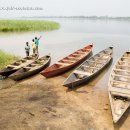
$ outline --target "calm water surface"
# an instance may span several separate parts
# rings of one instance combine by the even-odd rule
[[[33,32],[27,33],[18,33],[0,34],[0,49],[4,50],[11,53],[21,56],[25,56],[24,48],[26,40],[27,41],[31,43],[31,39],[35,37],[35,36],[39,36],[41,35],[43,36],[41,40],[40,41],[40,52],[41,56],[47,53],[51,53],[54,59],[58,60],[60,58],[76,50],[85,46],[90,43],[94,43],[94,51],[93,49],[94,54],[99,51],[109,46],[114,46],[114,57],[118,57],[119,56],[125,51],[130,49],[130,21],[126,21],[104,20],[93,20],[73,19],[49,19],[51,20],[59,22],[61,24],[61,28],[59,30],[47,32],[39,32],[31,33]]]
[[[33,37],[42,35],[43,36],[41,40],[40,41],[40,47],[39,45],[40,50],[40,54],[41,56],[48,53],[51,53],[52,57],[52,63],[53,63],[63,57],[78,49],[83,47],[90,43],[94,44],[93,54],[94,54],[110,46],[114,46],[114,53],[113,58],[114,56],[114,61],[126,51],[130,49],[130,21],[107,20],[94,20],[74,19],[49,19],[60,23],[62,27],[58,30],[47,32],[43,32],[15,33],[11,33],[5,34],[1,33],[0,36],[0,49],[1,49],[19,56],[25,56],[25,50],[24,52],[25,43],[27,40],[30,44]]]

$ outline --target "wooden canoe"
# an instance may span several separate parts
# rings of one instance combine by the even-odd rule
[[[77,51],[62,59],[56,63],[42,71],[40,74],[41,74],[47,78],[60,74],[67,71],[68,70],[72,68],[80,63],[86,59],[84,58],[87,58],[92,51],[93,45],[89,45],[79,50],[77,50]]]
[[[84,62],[70,74],[63,84],[63,85],[67,87],[72,88],[86,82],[98,74],[103,68],[109,64],[112,59],[113,49],[113,47],[110,47],[102,51],[90,58]]]
[[[0,75],[4,76],[8,76],[15,72],[21,68],[29,64],[35,60],[35,58],[32,54],[31,56],[28,56],[19,60],[18,60],[11,64],[7,66],[3,69],[0,71]]]
[[[117,123],[122,116],[128,108],[130,105],[130,51],[126,51],[128,52],[125,52],[122,56],[116,63],[113,68],[111,73],[110,76],[108,84],[108,91],[109,97],[111,108],[113,118],[113,122],[116,123]]]
[[[43,70],[44,69],[49,66],[51,59],[50,55],[45,55],[47,56],[44,56],[36,60],[30,64],[20,69],[8,77],[10,78],[17,81],[18,80],[20,80],[36,74]]]

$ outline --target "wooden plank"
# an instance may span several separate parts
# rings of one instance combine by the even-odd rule
[[[78,60],[82,59],[79,57],[80,58],[72,56],[68,56],[67,58]]]
[[[101,57],[96,57],[94,58],[96,63],[98,61],[103,62],[103,60],[105,64],[106,63],[110,57],[105,58]]]
[[[76,57],[72,56],[69,56],[66,58],[68,58],[72,59]]]
[[[91,73],[78,70],[75,70],[73,73],[84,75],[88,75],[87,76],[91,75]]]
[[[60,62],[56,63],[56,64],[68,66],[71,64],[67,63],[63,63]]]
[[[21,61],[26,62],[24,61],[28,61],[25,59],[21,59]]]
[[[112,73],[111,75],[119,77],[122,77],[125,78],[123,77],[130,78],[129,76],[124,75],[114,74]]]
[[[130,60],[130,56],[124,56],[121,58],[129,58]]]
[[[20,65],[22,63],[17,61],[15,63]]]
[[[34,66],[36,65],[38,65],[34,63],[30,64]]]
[[[123,61],[119,60],[118,62],[121,63],[130,63],[130,61]]]
[[[80,65],[83,67],[86,67],[87,69],[87,67],[91,69],[101,69],[98,67],[92,67],[84,65]]]
[[[30,69],[35,67],[23,67],[26,69]]]
[[[67,60],[74,63],[77,62],[77,59],[73,58],[74,59],[69,59]],[[63,59],[62,61],[64,61]]]
[[[97,64],[103,64],[106,63],[107,61],[103,62],[104,60],[101,60],[101,61],[100,60],[95,62]],[[99,61],[100,61],[100,62]]]
[[[130,57],[122,57],[120,58],[129,59],[130,61]]]
[[[86,52],[80,51],[76,51],[80,54],[86,54]]]
[[[130,96],[130,89],[123,88],[117,87],[109,87],[109,91],[114,92],[122,93],[123,94],[129,94]]]
[[[74,63],[76,61],[70,60],[61,60],[67,62]]]
[[[103,64],[107,62],[103,60],[101,60],[97,61],[97,60],[93,61],[88,61],[86,62],[90,63]],[[104,62],[103,63],[103,61],[104,61]]]
[[[115,66],[124,67],[129,67],[130,69],[130,66],[126,65],[118,65],[118,64]]]
[[[130,94],[126,94],[118,92],[113,91],[115,92],[111,91],[111,95],[116,96],[120,96],[125,97],[129,99],[130,99]]]
[[[130,85],[130,82],[123,81],[111,80],[109,81],[112,82],[113,82],[121,84],[126,84]]]
[[[85,51],[90,51],[92,49],[85,49]]]
[[[7,67],[17,68],[16,67],[18,66],[12,65],[7,65]]]
[[[74,54],[71,55],[79,56],[82,54],[78,54],[74,53]]]
[[[83,48],[85,49],[81,49],[82,52],[88,52],[92,49],[87,49]]]
[[[126,89],[130,89],[130,85],[126,84],[128,85],[125,84],[113,83],[112,86],[118,88]]]
[[[130,71],[121,69],[113,69],[113,71],[118,71],[125,72],[129,72],[130,74]]]

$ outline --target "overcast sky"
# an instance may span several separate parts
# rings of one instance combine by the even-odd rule
[[[43,10],[35,11],[19,11],[15,9],[13,10],[8,11],[6,10],[0,10],[0,17],[4,18],[5,17],[10,17],[33,16],[80,16],[78,15],[91,16],[95,15],[98,16],[130,16],[130,0],[0,0],[0,8],[5,7],[3,8],[12,7],[16,7],[14,8],[23,7],[38,7],[43,8]]]

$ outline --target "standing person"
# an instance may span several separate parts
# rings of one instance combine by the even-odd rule
[[[35,40],[33,38],[32,40],[32,46],[33,52],[33,56],[35,56],[36,48]]]
[[[26,42],[25,50],[26,54],[26,56],[29,56],[30,48],[29,44],[30,43]]]
[[[41,35],[39,38],[35,37],[35,41],[37,54],[38,54],[38,51],[39,41],[41,37]]]

